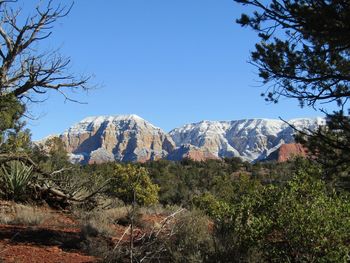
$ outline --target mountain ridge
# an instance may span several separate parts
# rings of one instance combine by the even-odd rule
[[[295,142],[293,136],[295,132],[291,126],[282,120],[263,118],[255,118],[225,121],[213,121],[205,120],[184,125],[174,129],[167,133],[134,113],[129,115],[116,115],[94,116],[87,117],[70,127],[59,136],[62,140],[73,162],[90,163],[96,163],[112,161],[133,162],[141,162],[166,158],[164,159],[178,160],[184,157],[192,157],[199,160],[207,158],[239,157],[250,162],[261,160],[265,158],[283,144]],[[320,117],[313,118],[297,118],[287,121],[299,129],[315,129],[320,125],[325,125],[325,119]]]

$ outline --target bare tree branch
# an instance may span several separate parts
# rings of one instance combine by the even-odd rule
[[[21,9],[13,10],[10,5],[16,1],[4,0],[0,2],[0,96],[11,94],[20,99],[26,99],[30,98],[34,103],[41,100],[35,99],[30,95],[37,97],[45,93],[49,90],[55,90],[62,94],[65,100],[76,102],[78,101],[69,97],[66,93],[60,90],[64,88],[69,90],[79,88],[85,90],[89,90],[88,83],[91,77],[87,76],[77,77],[69,72],[70,58],[65,58],[57,51],[47,52],[39,52],[34,48],[36,44],[48,38],[52,35],[52,29],[56,21],[68,15],[74,4],[67,6],[59,4],[54,5],[52,0],[48,1],[45,7],[42,3],[36,7],[34,14],[26,18],[24,23],[20,24]]]

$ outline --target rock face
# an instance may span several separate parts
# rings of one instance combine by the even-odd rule
[[[274,160],[278,162],[284,162],[294,157],[299,156],[305,156],[307,155],[307,151],[301,144],[295,143],[291,143],[287,144],[283,144],[275,151],[270,154],[266,159],[267,160]]]
[[[204,121],[197,123],[184,125],[183,127],[172,130],[170,133],[177,147],[179,147],[184,144],[190,144],[205,152],[209,152],[218,157],[240,157],[245,160],[250,162],[264,159],[272,152],[279,148],[282,144],[294,142],[294,130],[291,126],[280,120],[262,119],[250,119],[248,120],[226,121]],[[313,119],[297,119],[291,120],[288,122],[299,130],[306,129],[315,129],[320,125],[324,125],[326,121],[322,118],[315,118]]]
[[[184,158],[190,158],[198,161],[226,157],[239,157],[247,161],[252,162],[265,159],[282,145],[294,142],[294,129],[281,120],[265,119],[249,119],[233,121],[203,121],[198,123],[188,124],[173,130],[168,134],[139,117],[135,115],[121,115],[119,116],[111,116],[89,117],[74,125],[60,136],[66,147],[72,162],[87,163],[99,163],[112,161],[135,162],[141,162],[163,158],[171,160],[180,160]],[[325,124],[325,119],[321,118],[292,119],[288,122],[300,130],[306,128],[311,130]],[[281,160],[289,157],[288,153],[283,154],[284,148],[282,148],[282,155]],[[291,152],[299,150],[290,148]]]
[[[125,162],[134,161],[141,162],[163,158],[170,152],[174,150],[175,145],[171,137],[155,126],[135,115],[122,115],[118,116],[110,116],[90,117],[83,120],[70,128],[60,136],[65,145],[68,152],[71,153],[71,160],[84,163],[98,163],[112,161],[116,160]]]
[[[219,159],[218,157],[213,154],[212,153],[189,144],[185,144],[180,146],[170,153],[168,154],[167,159],[170,160],[175,161],[179,161],[185,158],[187,158],[191,159],[195,161],[204,161],[208,159]]]

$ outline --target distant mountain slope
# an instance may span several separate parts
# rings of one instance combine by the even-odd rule
[[[142,161],[153,160],[165,157],[169,152],[174,151],[175,145],[171,137],[158,128],[136,115],[120,115],[118,116],[109,116],[89,117],[76,124],[70,128],[60,136],[66,147],[68,152],[72,154],[72,160],[79,161],[85,163],[97,163],[117,160],[126,162],[131,161]]]
[[[199,160],[228,157],[238,157],[251,162],[264,159],[284,144],[294,142],[294,129],[281,120],[265,119],[250,119],[231,121],[203,121],[198,123],[188,124],[173,130],[168,134],[136,115],[120,115],[118,116],[107,116],[89,117],[72,126],[60,136],[70,154],[72,162],[89,163],[98,163],[116,160],[126,162],[141,162],[163,158],[174,160],[179,160],[183,158],[191,158]],[[326,121],[322,118],[291,119],[289,123],[300,129],[314,129],[320,125],[324,125]]]
[[[248,120],[226,121],[204,121],[197,123],[184,125],[184,126],[173,130],[169,133],[178,147],[184,144],[189,144],[195,146],[203,151],[209,152],[219,157],[240,157],[248,161],[253,161],[260,160],[265,158],[282,144],[294,142],[294,129],[281,120],[265,119],[246,119]],[[314,129],[320,125],[324,125],[325,121],[323,118],[309,118],[307,119],[298,119],[290,120],[289,123],[302,130],[303,128]]]

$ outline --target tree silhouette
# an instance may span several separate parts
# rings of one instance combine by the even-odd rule
[[[323,164],[326,170],[326,177],[330,178],[340,174],[344,179],[350,171],[350,127],[349,117],[345,113],[350,94],[350,2],[346,0],[272,0],[267,5],[265,1],[252,0],[234,0],[239,3],[252,6],[256,8],[252,15],[243,14],[237,22],[243,26],[249,27],[258,33],[261,42],[256,44],[255,49],[251,54],[251,63],[259,69],[259,75],[267,86],[267,90],[262,94],[267,101],[277,103],[281,97],[294,98],[300,101],[300,107],[309,106],[316,108],[325,103],[336,104],[337,110],[331,113],[321,109],[326,115],[327,123],[326,127],[321,127],[315,132],[310,131],[301,133],[299,139],[309,150],[311,156]]]

